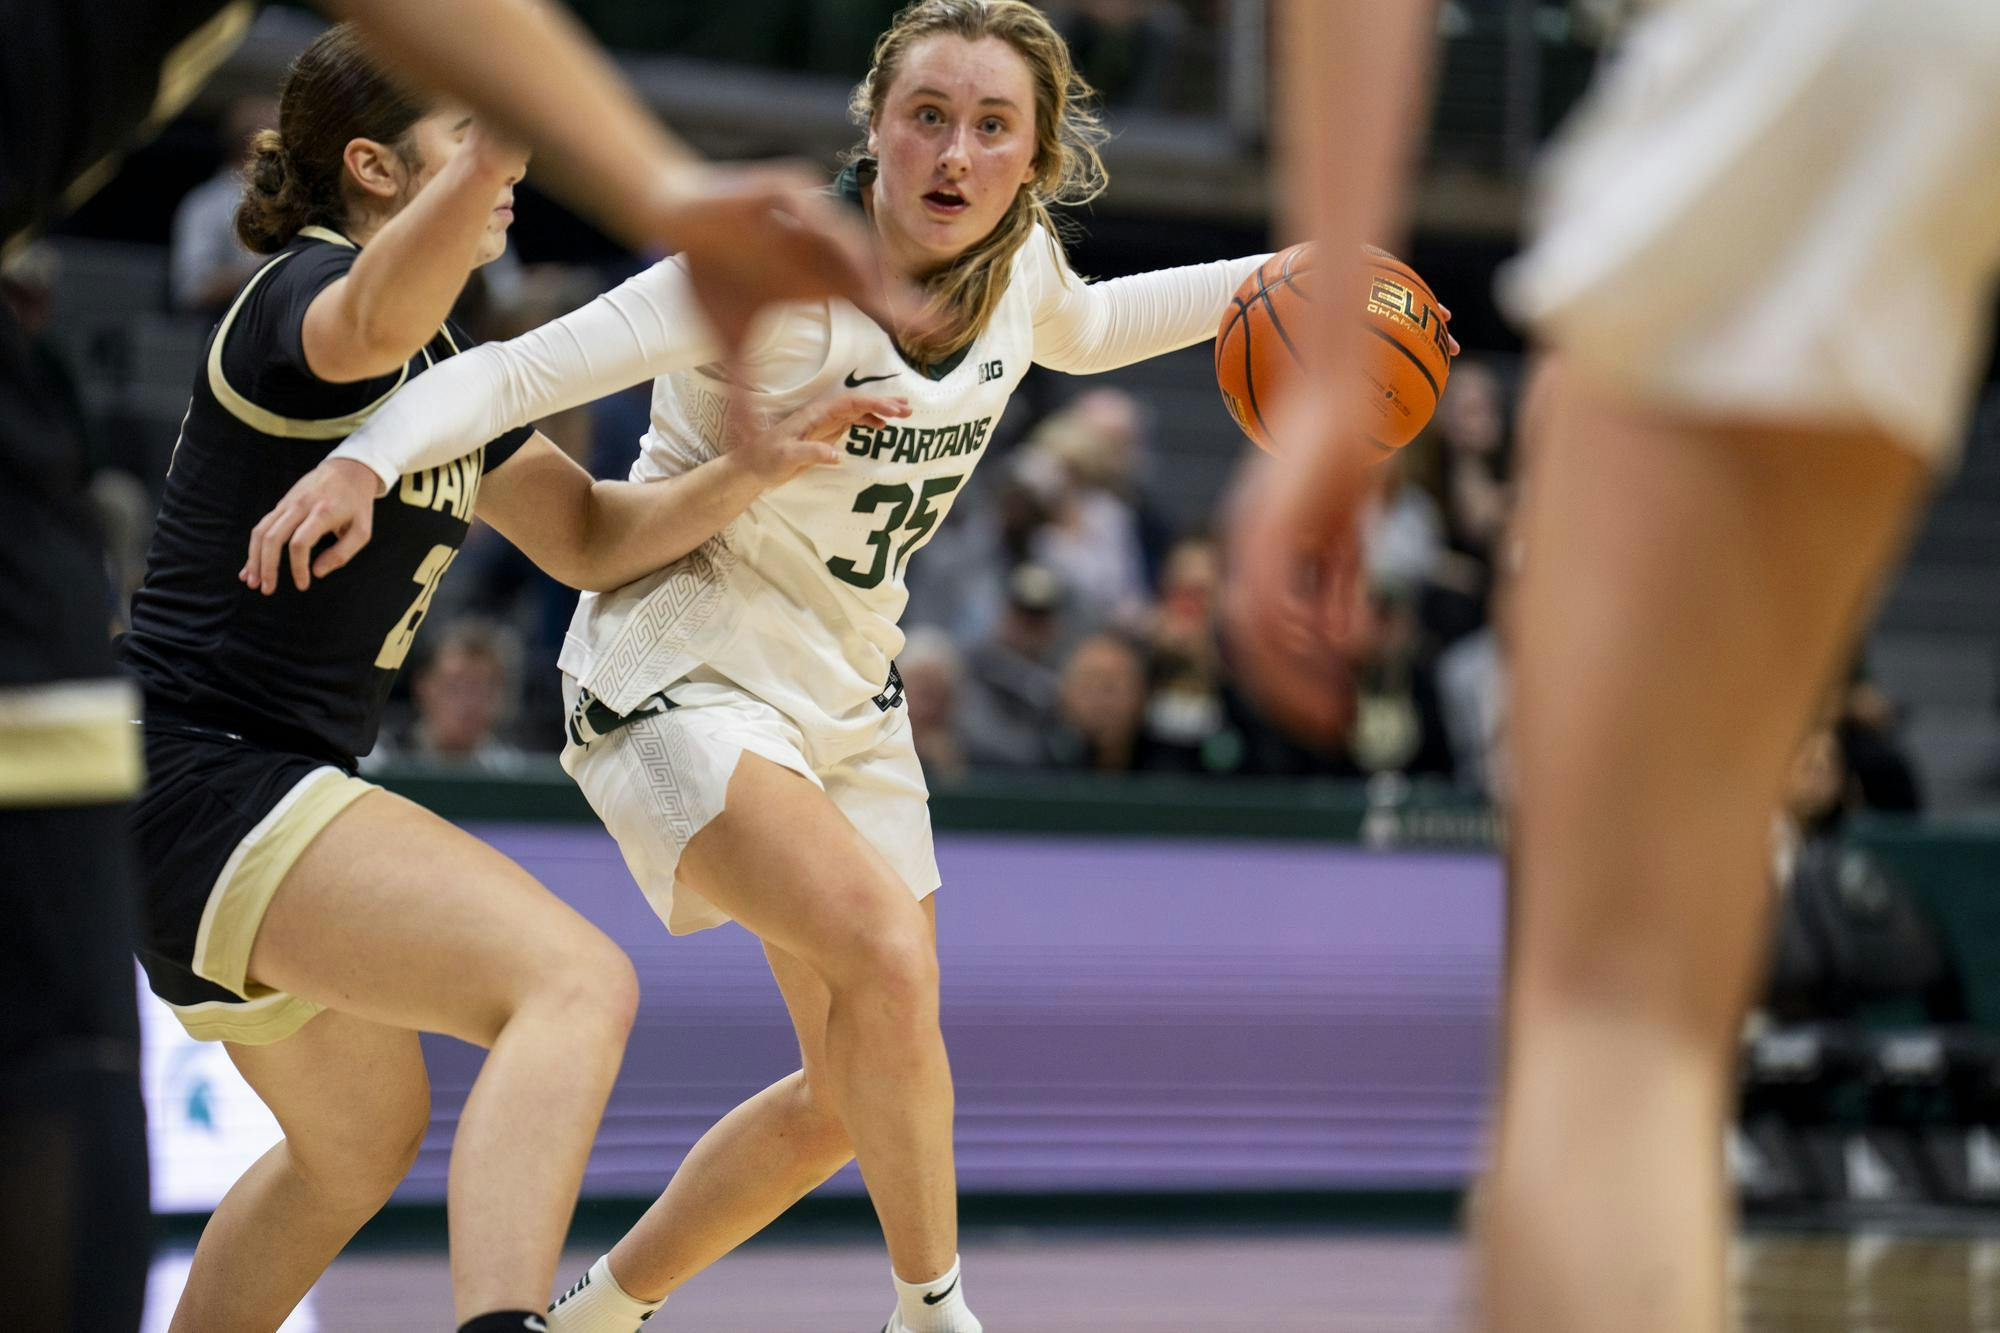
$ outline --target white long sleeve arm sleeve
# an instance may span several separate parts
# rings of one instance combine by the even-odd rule
[[[1269,256],[1263,255],[1162,270],[1090,284],[1064,269],[1052,255],[1037,262],[1042,289],[1034,313],[1034,361],[1064,373],[1086,374],[1107,371],[1213,338],[1235,289]],[[1047,255],[1047,244],[1039,233],[1027,243]]]
[[[658,264],[567,315],[509,341],[483,345],[450,358],[404,386],[329,456],[363,462],[389,487],[403,474],[450,462],[511,428],[585,403],[656,376],[712,362],[721,355],[721,344],[700,312],[685,270],[673,260]]]

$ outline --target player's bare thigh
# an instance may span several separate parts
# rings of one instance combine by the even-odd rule
[[[1563,367],[1536,385],[1537,431],[1520,528],[1524,565],[1509,597],[1513,706],[1509,718],[1519,798],[1516,850],[1523,896],[1517,939],[1522,982],[1644,988],[1728,1015],[1734,998],[1714,977],[1745,975],[1762,898],[1755,875],[1787,762],[1827,682],[1849,650],[1930,480],[1918,457],[1877,432],[1808,430],[1660,415],[1601,394]],[[1722,867],[1753,873],[1748,882],[1718,882]]]
[[[729,782],[726,808],[690,839],[679,861],[678,875],[766,943],[803,962],[834,985],[869,967],[935,972],[934,953],[924,912],[894,869],[817,786],[788,769],[746,751]]]
[[[608,938],[506,857],[467,833],[403,798],[379,790],[366,793],[327,824],[288,870],[265,914],[250,955],[249,974],[257,982],[384,1025],[442,1032],[488,1046],[529,992],[567,986],[582,997],[632,981],[629,961]]]

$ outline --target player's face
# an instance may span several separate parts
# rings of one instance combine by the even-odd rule
[[[992,233],[1019,191],[1034,176],[1036,127],[1033,77],[1025,61],[1009,44],[995,37],[973,42],[947,35],[929,38],[910,49],[869,135],[869,150],[880,162],[872,203],[876,224],[899,271],[915,276],[948,262]]]
[[[405,205],[461,151],[468,151],[468,144],[475,144],[479,136],[468,108],[445,102],[439,109],[422,118],[410,130],[419,163],[402,198]],[[513,219],[513,187],[521,175],[512,173],[497,192],[474,262],[481,266],[499,257],[506,249],[507,231]]]

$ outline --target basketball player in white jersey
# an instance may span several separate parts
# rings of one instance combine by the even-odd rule
[[[647,897],[675,934],[736,920],[760,936],[799,1033],[804,1066],[737,1108],[697,1144],[659,1202],[551,1313],[557,1331],[629,1330],[670,1292],[857,1156],[887,1238],[899,1304],[887,1327],[921,1333],[977,1333],[957,1261],[950,1077],[938,1024],[932,893],[939,885],[925,793],[895,670],[906,568],[960,495],[1016,385],[1032,363],[1079,374],[1106,370],[1211,338],[1231,294],[1263,256],[1087,284],[1068,268],[1047,205],[1087,201],[1103,189],[1099,126],[1063,42],[1035,7],[1012,0],[926,0],[898,16],[853,102],[868,139],[837,187],[865,212],[889,271],[924,284],[944,317],[934,331],[901,340],[843,301],[796,305],[754,327],[741,353],[743,408],[761,420],[847,386],[906,400],[907,418],[847,433],[840,466],[816,469],[769,493],[690,556],[613,594],[583,597],[561,656],[568,710],[564,763],[612,831]],[[681,265],[669,261],[534,334],[454,359],[410,386],[258,526],[252,579],[273,587],[288,551],[297,577],[329,572],[364,539],[367,509],[379,487],[505,422],[547,413],[656,376],[651,423],[633,478],[674,478],[717,453],[732,392]],[[308,572],[305,554],[329,531],[345,534]]]
[[[2000,263],[2000,9],[1986,0],[1672,0],[1644,12],[1545,169],[1533,247],[1503,274],[1502,297],[1554,353],[1528,421],[1529,468],[1509,632],[1514,894],[1506,1060],[1495,1164],[1477,1224],[1488,1328],[1509,1333],[1719,1333],[1726,1325],[1724,1249],[1731,1219],[1721,1160],[1740,1024],[1765,958],[1767,836],[1791,755],[1853,646],[1933,478],[1953,465],[1983,351]],[[1291,48],[1314,70],[1299,164],[1331,254],[1386,225],[1412,120],[1399,90],[1420,84],[1428,5],[1299,5]],[[1251,480],[1237,530],[1234,599],[1263,693],[1309,715],[1324,684],[1286,639],[1319,619],[1292,576],[1338,553],[1365,482],[1330,375],[1312,428],[1289,455]],[[1345,329],[1322,330],[1337,365]]]

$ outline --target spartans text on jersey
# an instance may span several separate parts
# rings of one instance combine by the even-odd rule
[[[875,429],[859,424],[850,429],[845,445],[846,452],[852,456],[879,459],[888,451],[890,463],[917,463],[972,454],[981,450],[986,442],[995,418],[990,415],[977,420],[941,427],[900,427],[890,423]]]

